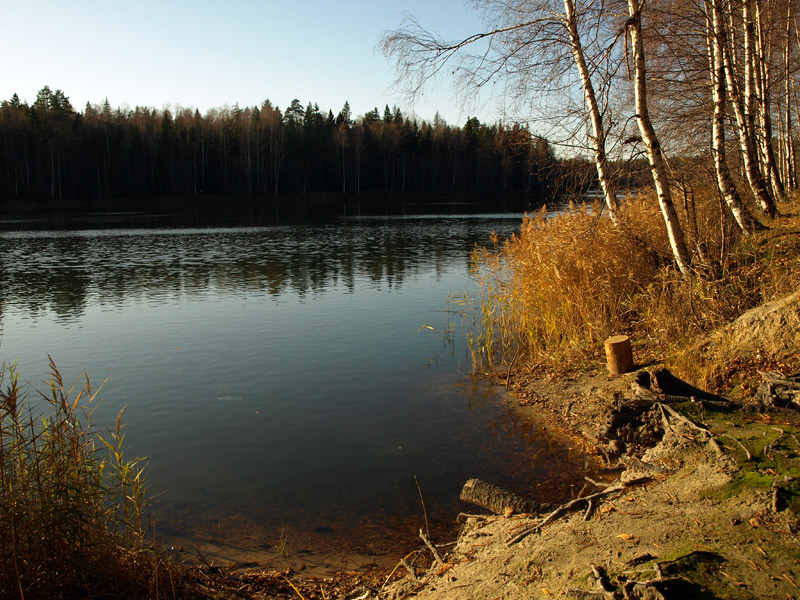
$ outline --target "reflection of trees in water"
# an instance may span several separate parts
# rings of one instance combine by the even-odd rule
[[[58,236],[49,240],[46,247],[32,246],[19,239],[3,240],[0,244],[2,288],[0,288],[0,306],[5,307],[12,302],[34,313],[47,309],[52,310],[60,319],[83,313],[88,293],[93,279],[86,270],[69,268],[59,258],[68,255],[71,263],[80,264],[87,260],[85,246],[79,238]],[[24,265],[32,263],[30,268]]]
[[[3,282],[0,293],[3,305],[13,303],[35,313],[48,308],[61,317],[80,315],[92,299],[105,304],[146,298],[149,302],[208,293],[239,294],[266,294],[276,297],[289,293],[302,297],[337,290],[353,294],[359,281],[368,281],[372,287],[400,288],[408,277],[423,271],[440,275],[449,265],[463,264],[476,241],[485,242],[490,231],[485,223],[451,220],[425,222],[387,221],[258,229],[98,231],[68,233],[12,234],[0,239]],[[508,228],[516,226],[516,220],[506,220]]]

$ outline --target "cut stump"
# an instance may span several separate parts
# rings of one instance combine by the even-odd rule
[[[606,339],[604,344],[606,353],[608,371],[612,375],[617,375],[633,371],[634,366],[631,343],[629,337],[624,335],[616,335]]]

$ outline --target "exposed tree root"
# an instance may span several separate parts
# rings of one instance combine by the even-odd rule
[[[529,535],[535,533],[581,504],[590,503],[594,500],[606,496],[623,491],[629,487],[650,481],[650,477],[646,476],[637,478],[610,486],[603,490],[587,496],[574,499],[562,505],[547,515],[537,524],[524,530],[509,540],[506,544],[510,546],[517,543]]]

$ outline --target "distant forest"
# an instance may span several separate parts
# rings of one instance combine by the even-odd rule
[[[16,94],[1,104],[2,142],[0,158],[0,202],[44,207],[67,203],[110,206],[116,203],[135,206],[153,199],[189,200],[204,197],[222,198],[293,197],[314,194],[382,197],[401,195],[427,200],[466,198],[489,202],[508,197],[527,198],[542,202],[554,193],[558,162],[549,143],[518,125],[484,124],[471,117],[462,128],[451,126],[437,118],[431,123],[408,118],[397,108],[375,109],[355,119],[347,102],[337,115],[309,103],[305,108],[297,99],[283,111],[266,101],[260,106],[215,108],[202,115],[195,109],[119,108],[87,104],[82,112],[76,111],[63,91],[43,87],[32,105],[20,101]]]

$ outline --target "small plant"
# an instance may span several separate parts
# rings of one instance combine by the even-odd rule
[[[281,527],[278,543],[276,547],[275,556],[282,559],[289,559],[288,544],[288,536],[286,533],[285,527]]]
[[[68,389],[51,358],[49,381],[45,392],[31,394],[27,386],[20,386],[16,364],[4,365],[0,371],[0,580],[0,597],[32,599],[112,596],[117,597],[158,597],[162,595],[152,584],[163,565],[146,552],[141,518],[145,499],[141,460],[126,460],[122,450],[124,438],[119,417],[114,430],[101,436],[91,421],[99,389],[93,389],[86,374]]]

